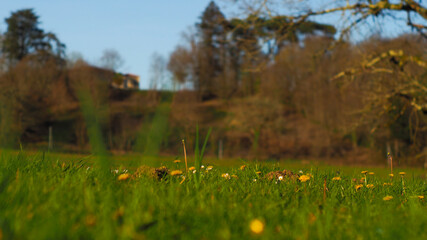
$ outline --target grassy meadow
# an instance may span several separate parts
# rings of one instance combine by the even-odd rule
[[[389,176],[389,169],[378,167],[364,168],[303,164],[297,161],[259,162],[246,163],[242,160],[222,161],[211,159],[195,164],[189,161],[187,174],[184,159],[177,160],[170,158],[144,159],[137,155],[95,157],[91,156],[40,153],[12,152],[2,151],[0,163],[0,235],[2,239],[276,239],[427,239],[427,234],[426,173],[419,169],[394,169],[394,177]],[[167,167],[167,171],[155,171],[163,166]],[[293,174],[275,171],[291,170]]]
[[[181,2],[131,1],[121,4],[116,1],[87,1],[91,4],[73,4],[85,11],[74,11],[61,1],[15,1],[14,5],[3,3],[4,31],[0,29],[0,240],[19,239],[221,239],[427,239],[427,1],[405,0],[299,1],[211,1],[189,27],[187,22],[192,15],[183,8],[200,9],[194,0],[190,6]],[[117,50],[108,47],[98,61],[94,55],[104,46],[118,46],[130,59],[126,65]],[[41,24],[50,20],[59,25],[45,25],[59,31],[58,36],[73,36],[66,42],[61,42],[53,32],[43,30]],[[36,2],[43,2],[41,10],[48,17],[38,19]],[[186,25],[181,37],[174,39],[181,21]],[[59,10],[78,14],[73,21]],[[149,70],[143,59],[152,50]],[[11,9],[23,5],[32,7],[25,9]],[[348,164],[364,164],[372,166],[352,166]],[[70,21],[77,29],[70,28]]]

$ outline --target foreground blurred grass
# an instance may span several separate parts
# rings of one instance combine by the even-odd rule
[[[368,168],[376,174],[368,176],[368,183],[375,187],[356,190],[352,178],[361,179],[360,168],[304,164],[296,161],[268,163],[251,163],[242,171],[238,166],[244,164],[242,160],[220,161],[207,158],[200,175],[200,185],[197,189],[192,172],[181,185],[182,176],[168,176],[160,181],[147,176],[119,181],[117,176],[126,170],[132,174],[141,163],[153,166],[166,166],[170,169],[185,169],[184,163],[174,163],[174,158],[165,157],[146,159],[138,155],[131,155],[112,157],[109,172],[100,174],[94,158],[74,155],[13,152],[2,151],[0,163],[0,226],[2,239],[168,239],[172,238],[197,239],[263,238],[320,239],[427,239],[427,203],[417,197],[427,195],[427,188],[424,170],[405,169],[405,192],[402,193],[401,177],[395,174],[392,186],[383,186],[383,182],[390,182],[387,168]],[[295,180],[269,181],[264,178],[267,172],[284,168],[313,175],[309,181],[303,183]],[[263,229],[259,234],[251,233],[250,224],[255,218],[261,221]],[[327,190],[325,200],[323,194],[325,177]],[[331,181],[334,176],[341,176],[341,181]],[[382,199],[386,196],[394,196],[389,202]],[[213,165],[212,171],[205,171],[208,165]],[[223,173],[229,173],[230,178],[222,178]]]

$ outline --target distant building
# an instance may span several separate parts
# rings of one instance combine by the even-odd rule
[[[112,82],[112,86],[116,88],[125,89],[139,89],[139,85],[140,77],[136,75],[130,74],[123,74],[117,73],[113,81]]]

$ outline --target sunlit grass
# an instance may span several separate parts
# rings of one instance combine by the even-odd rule
[[[403,192],[401,177],[391,179],[392,185],[382,185],[390,181],[387,168],[361,168],[322,166],[291,163],[286,167],[287,162],[271,163],[246,163],[243,168],[240,160],[234,160],[235,166],[222,166],[220,160],[206,159],[200,168],[199,188],[194,174],[190,172],[186,181],[182,182],[185,166],[183,162],[175,162],[173,157],[164,157],[150,163],[157,168],[165,164],[170,173],[159,181],[148,175],[134,177],[135,168],[127,165],[132,155],[113,157],[111,167],[103,179],[98,175],[96,161],[89,157],[55,154],[16,152],[7,154],[1,153],[0,190],[0,228],[5,239],[15,238],[22,239],[103,238],[110,234],[109,238],[144,238],[156,239],[181,238],[196,239],[204,237],[210,239],[247,238],[289,238],[293,239],[322,238],[373,238],[386,239],[393,238],[418,239],[426,237],[427,207],[424,197],[427,193],[425,174],[422,170],[405,169],[396,171],[405,172]],[[285,168],[309,179],[303,181],[284,177],[271,180],[265,178],[268,172]],[[369,175],[365,186],[363,170],[376,173]],[[105,186],[109,186],[111,195],[106,197]],[[325,199],[323,191],[325,178],[327,190]],[[337,170],[341,178],[337,181]],[[189,166],[194,166],[193,160]]]

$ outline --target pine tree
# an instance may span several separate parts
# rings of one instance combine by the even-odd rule
[[[209,99],[217,97],[221,90],[218,82],[223,72],[226,58],[226,45],[227,41],[226,36],[226,21],[225,17],[216,4],[212,0],[201,16],[201,22],[197,24],[200,36],[199,50],[198,80],[195,87],[198,89],[202,99]]]
[[[24,9],[12,12],[11,17],[4,19],[8,26],[4,39],[2,49],[3,52],[11,62],[19,61],[28,55],[35,53],[42,55],[52,55],[61,58],[64,53],[65,45],[59,41],[55,34],[49,32],[47,33],[38,27],[39,23],[39,17],[34,13],[33,9]]]

